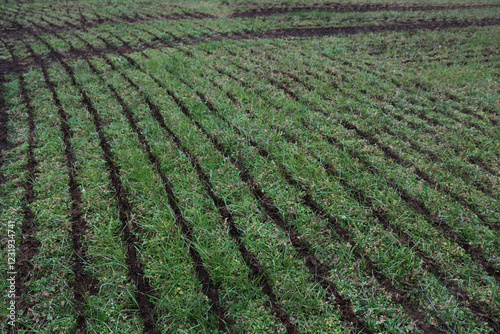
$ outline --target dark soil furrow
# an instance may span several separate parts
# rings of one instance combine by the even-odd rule
[[[17,273],[16,280],[16,319],[21,311],[24,313],[34,304],[29,300],[25,283],[33,278],[33,265],[31,261],[39,251],[41,244],[34,236],[37,231],[37,226],[31,206],[35,199],[34,186],[32,185],[36,182],[38,161],[37,163],[34,151],[36,147],[35,114],[26,86],[23,76],[19,74],[18,78],[23,102],[27,109],[28,135],[27,139],[28,143],[26,172],[26,180],[22,185],[25,193],[23,203],[23,222],[21,228],[22,238],[19,244],[15,267]],[[25,329],[25,325],[16,321],[15,326],[11,327],[10,332],[13,333]],[[9,44],[5,43],[7,50],[15,63],[17,58]],[[2,109],[7,106],[3,105]]]
[[[213,144],[222,155],[229,159],[232,164],[240,171],[240,178],[245,182],[256,199],[261,205],[264,211],[274,222],[276,225],[286,232],[290,239],[292,245],[304,260],[306,266],[314,279],[331,295],[335,298],[335,303],[339,306],[342,316],[342,320],[352,324],[357,333],[372,333],[367,326],[354,312],[350,300],[343,297],[337,290],[334,284],[327,278],[332,268],[318,260],[312,253],[310,245],[304,241],[302,236],[297,232],[295,228],[284,219],[273,202],[265,193],[255,181],[247,167],[237,159],[230,154],[229,152],[214,136],[207,132],[201,124],[193,118],[188,108],[180,98],[173,92],[166,87],[156,78],[151,76],[156,83],[162,87],[174,100],[180,109]]]
[[[32,260],[39,251],[41,244],[34,236],[37,231],[37,226],[34,214],[31,207],[35,200],[34,184],[37,176],[37,164],[34,151],[36,146],[35,117],[34,110],[30,99],[28,93],[24,79],[21,74],[19,78],[22,98],[28,113],[28,132],[27,171],[26,181],[24,184],[25,194],[24,205],[24,219],[22,225],[22,238],[16,263],[17,274],[16,279],[16,315],[22,310],[24,314],[33,305],[32,301],[27,300],[27,289],[25,283],[29,281],[33,278],[33,267]],[[18,330],[25,329],[23,324],[19,324]]]
[[[430,5],[426,6],[409,4],[410,5],[384,4],[341,4],[337,3],[327,4],[299,4],[287,5],[284,4],[280,6],[272,5],[263,6],[262,4],[259,8],[234,13],[231,17],[248,18],[295,13],[302,12],[313,12],[317,11],[341,13],[352,12],[367,12],[390,11],[401,11],[405,12],[409,11],[413,12],[420,11],[438,11],[464,9],[491,8],[499,7],[495,5]]]
[[[363,26],[316,28],[280,29],[263,32],[227,33],[215,35],[207,35],[200,37],[178,38],[174,41],[166,40],[155,41],[154,48],[170,47],[172,43],[181,44],[197,44],[203,42],[227,40],[244,40],[273,38],[302,37],[346,35],[351,35],[363,33],[374,33],[390,31],[436,30],[454,28],[463,28],[471,26],[496,26],[500,24],[500,20],[494,19],[485,19],[474,21],[463,20],[451,21],[434,21],[422,23],[409,22],[384,26]],[[44,57],[43,61],[52,62],[58,59],[66,59],[83,58],[97,56],[102,57],[110,53],[117,52],[118,48],[114,46],[108,48],[89,50],[76,50],[67,52],[63,54],[53,51]],[[21,61],[0,61],[0,73],[24,72],[32,65],[39,65],[39,63],[29,62],[26,58]],[[145,45],[127,50],[123,50],[127,53],[139,52],[145,49]]]
[[[206,191],[217,207],[222,219],[229,227],[229,233],[238,246],[240,252],[246,264],[251,271],[251,278],[256,280],[261,289],[269,298],[269,307],[271,311],[285,327],[288,334],[298,333],[298,329],[286,312],[278,303],[277,298],[269,281],[268,275],[253,253],[246,248],[243,239],[243,235],[236,225],[233,216],[227,207],[224,200],[214,193],[214,188],[209,177],[200,165],[197,158],[185,147],[177,136],[167,125],[157,105],[151,101],[139,86],[123,73],[119,74],[133,87],[141,93],[151,112],[152,116],[165,131],[169,137],[176,145],[188,158],[190,162],[195,169],[201,182],[204,186]],[[134,60],[126,55],[123,56],[138,69],[141,69]],[[108,64],[116,70],[115,66],[107,59]]]
[[[9,150],[11,145],[9,144],[8,137],[8,126],[9,118],[7,112],[7,107],[6,102],[4,99],[4,86],[5,80],[4,76],[0,73],[0,187],[4,185],[5,180],[5,176],[1,170],[3,166],[4,162],[3,156],[5,151]]]
[[[71,143],[71,139],[73,135],[68,123],[68,116],[66,112],[63,108],[53,82],[49,78],[46,67],[43,67],[42,70],[45,81],[51,92],[54,101],[58,109],[59,116],[61,120],[61,130],[65,147],[65,153],[66,161],[69,177],[69,190],[72,201],[71,217],[72,231],[72,247],[74,252],[72,259],[73,272],[75,276],[74,282],[72,283],[74,296],[76,303],[75,311],[78,313],[76,329],[76,333],[87,333],[86,320],[84,313],[86,307],[85,294],[93,295],[97,293],[98,280],[90,275],[85,271],[85,267],[89,261],[86,254],[87,250],[83,244],[87,228],[87,223],[81,212],[83,206],[78,181],[78,171],[75,165],[76,161]]]
[[[474,164],[485,170],[487,172],[493,176],[498,177],[500,177],[500,173],[495,171],[487,164],[484,161],[480,156],[475,156],[473,157],[468,157],[468,161],[472,164]],[[490,197],[495,198],[493,194],[490,191]],[[458,154],[459,149],[455,149],[455,153],[456,151]],[[481,191],[485,192],[485,189]],[[495,196],[498,197],[498,196],[499,195]]]
[[[144,324],[144,331],[148,333],[157,333],[156,324],[156,316],[151,298],[154,296],[154,292],[149,282],[149,278],[145,276],[143,268],[139,260],[136,245],[140,244],[137,237],[132,230],[140,229],[133,217],[133,209],[128,199],[128,196],[120,178],[121,173],[119,168],[115,163],[111,147],[105,136],[101,118],[84,89],[77,82],[74,73],[71,67],[63,61],[60,61],[69,76],[73,85],[77,88],[85,106],[92,117],[99,139],[100,146],[104,153],[103,157],[106,163],[112,185],[114,189],[119,211],[119,217],[122,224],[123,239],[127,247],[127,254],[126,261],[129,271],[129,278],[137,287],[137,292],[136,299],[139,309],[141,318]]]
[[[197,276],[203,286],[205,295],[211,300],[211,311],[218,317],[219,323],[219,330],[227,332],[231,332],[230,325],[231,321],[227,318],[225,310],[220,305],[219,287],[213,281],[208,270],[206,268],[200,254],[194,245],[194,239],[192,229],[182,213],[170,182],[162,170],[161,163],[156,156],[151,150],[151,146],[143,134],[132,113],[129,108],[113,86],[106,84],[108,88],[120,105],[132,129],[138,137],[140,143],[147,155],[152,165],[156,168],[157,172],[161,179],[164,186],[169,204],[175,214],[175,219],[181,230],[185,238],[189,241],[188,245],[190,255],[194,263]],[[87,62],[93,71],[104,83],[104,80],[95,67],[88,61]]]

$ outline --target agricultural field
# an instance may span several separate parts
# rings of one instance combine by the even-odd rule
[[[118,0],[2,1],[0,7],[0,333],[500,333],[500,2],[492,0],[386,1],[221,0],[191,1]]]

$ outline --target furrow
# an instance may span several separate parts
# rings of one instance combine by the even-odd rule
[[[37,230],[37,225],[34,214],[31,207],[35,200],[35,195],[33,183],[36,181],[37,173],[37,162],[34,151],[36,147],[36,143],[37,137],[35,131],[35,119],[33,107],[28,95],[25,82],[23,77],[19,76],[22,97],[28,112],[28,126],[29,132],[28,137],[27,168],[27,177],[24,186],[25,191],[24,208],[24,219],[22,225],[22,239],[19,248],[19,254],[16,263],[17,274],[16,279],[16,285],[17,289],[16,298],[16,318],[20,311],[26,312],[32,305],[32,302],[29,300],[25,283],[31,279],[33,275],[33,267],[32,260],[39,251],[41,244],[35,237]],[[23,330],[25,325],[19,325],[18,330]]]
[[[8,128],[9,118],[6,109],[7,109],[6,102],[4,99],[4,89],[5,77],[0,74],[0,186],[4,186],[3,185],[5,181],[5,177],[1,171],[4,163],[4,151],[9,150],[10,146],[8,139]]]
[[[269,5],[246,11],[236,12],[232,14],[232,17],[243,18],[251,18],[263,16],[279,15],[302,12],[333,12],[337,13],[356,12],[400,11],[437,11],[463,9],[488,8],[494,8],[499,6],[493,5],[429,5],[425,6],[413,5],[381,4],[341,4],[337,3],[313,4],[302,4],[298,3],[291,6],[284,5],[278,6]]]

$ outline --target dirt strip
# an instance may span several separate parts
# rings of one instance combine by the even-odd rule
[[[301,4],[277,6],[275,5],[261,5],[257,8],[245,11],[237,12],[231,15],[231,17],[240,18],[251,18],[263,16],[279,15],[303,12],[332,12],[336,13],[357,12],[368,12],[391,11],[409,12],[424,11],[441,11],[446,10],[469,9],[492,8],[500,7],[497,5],[431,5],[425,6],[413,4],[406,5],[386,4],[336,4],[334,3],[330,4]]]
[[[16,296],[16,319],[21,311],[26,314],[33,304],[26,292],[27,288],[25,284],[32,278],[34,265],[30,262],[39,251],[41,244],[34,236],[37,231],[37,226],[31,206],[35,199],[34,189],[33,184],[35,183],[37,175],[37,163],[34,151],[36,147],[36,142],[37,138],[35,130],[35,115],[32,103],[27,91],[24,79],[21,73],[18,77],[22,100],[27,109],[28,135],[27,165],[26,166],[27,173],[25,182],[21,185],[24,189],[25,195],[23,206],[23,222],[21,227],[22,237],[18,250],[18,254],[15,267],[17,271],[16,282],[17,291]],[[11,333],[26,329],[24,325],[16,321],[16,326],[10,329]],[[14,61],[18,60],[9,45],[5,44],[9,53]],[[2,110],[7,107],[2,104]],[[4,135],[7,141],[7,131]],[[2,97],[3,104],[5,102]]]
[[[7,107],[6,102],[4,98],[4,87],[5,79],[4,75],[0,74],[0,188],[5,183],[5,177],[1,171],[2,166],[3,168],[4,161],[3,156],[5,151],[9,150],[11,146],[8,140],[8,126],[9,118],[7,112]]]
[[[37,231],[37,226],[34,214],[31,207],[35,200],[34,184],[37,176],[37,163],[34,151],[36,146],[35,118],[33,106],[29,97],[25,82],[23,77],[19,76],[20,85],[22,98],[28,112],[28,134],[27,171],[26,181],[24,185],[25,190],[24,209],[24,219],[22,225],[22,239],[19,250],[16,266],[17,271],[16,282],[17,291],[16,296],[16,316],[21,310],[25,315],[33,305],[27,294],[27,288],[25,284],[33,277],[33,267],[32,260],[39,251],[41,244],[39,240],[34,237]],[[19,324],[17,329],[21,330],[25,329],[24,325]]]
[[[396,31],[437,30],[453,28],[464,28],[472,26],[476,27],[495,26],[500,25],[500,19],[486,19],[482,20],[472,21],[465,20],[451,21],[409,22],[384,26],[361,26],[318,28],[280,29],[262,32],[236,33],[228,33],[216,35],[206,35],[198,38],[193,37],[179,38],[172,40],[160,40],[155,42],[152,46],[156,49],[164,47],[170,47],[176,44],[198,44],[204,42],[231,40],[250,40],[255,39],[300,37],[318,37],[342,35],[353,35],[363,33],[376,33],[390,31]],[[61,53],[53,51],[43,57],[41,61],[46,62],[54,62],[60,59],[64,59],[87,58],[96,56],[103,57],[110,53],[117,53],[121,52],[128,53],[138,52],[148,49],[144,46],[133,48],[126,48],[113,46],[101,49],[87,50],[75,50]],[[5,73],[20,73],[28,70],[31,65],[42,65],[37,61],[33,61],[30,59],[18,59],[20,60],[0,61],[0,74]]]

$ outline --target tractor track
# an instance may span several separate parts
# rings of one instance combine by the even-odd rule
[[[425,6],[413,4],[408,5],[384,4],[352,4],[354,5],[336,3],[316,4],[302,4],[298,3],[290,6],[284,4],[280,6],[269,4],[261,4],[260,7],[233,13],[230,17],[241,18],[252,18],[265,16],[289,14],[303,12],[332,12],[336,13],[359,12],[399,11],[404,12],[429,11],[438,11],[464,9],[496,8],[499,5],[429,5]]]
[[[408,22],[384,26],[362,26],[315,28],[279,29],[262,32],[248,32],[226,33],[215,35],[206,35],[201,37],[177,38],[173,41],[167,40],[161,40],[157,41],[152,45],[154,49],[169,47],[176,44],[196,44],[204,42],[230,40],[274,39],[275,38],[295,38],[314,37],[337,36],[337,35],[346,36],[364,33],[377,33],[391,31],[398,32],[424,30],[436,30],[456,28],[496,26],[500,25],[500,19],[485,19],[473,21],[467,20],[416,22]],[[0,61],[0,73],[20,73],[26,71],[33,65],[41,65],[40,62],[54,62],[60,59],[71,59],[95,57],[102,57],[110,53],[115,53],[119,52],[119,47],[113,46],[108,48],[89,50],[75,50],[62,53],[52,51],[39,60],[34,62],[27,59]],[[127,53],[139,52],[145,50],[146,46],[140,46],[123,51]],[[33,30],[32,34],[37,34]]]
[[[21,228],[22,237],[19,246],[15,266],[17,272],[16,279],[16,318],[21,310],[24,314],[33,306],[33,302],[28,299],[26,283],[33,277],[33,271],[34,267],[31,261],[39,251],[42,243],[34,237],[38,229],[36,220],[33,212],[31,206],[36,200],[34,188],[38,172],[38,163],[35,156],[36,143],[37,139],[35,124],[36,120],[33,106],[28,94],[23,76],[19,74],[20,91],[22,100],[27,110],[27,116],[28,134],[27,139],[28,145],[27,154],[27,163],[25,168],[27,172],[26,179],[22,184],[25,193],[23,203],[23,220]],[[25,326],[16,322],[16,326],[11,327],[11,333],[25,329]],[[6,46],[13,60],[17,60],[10,47]]]
[[[0,188],[5,184],[5,176],[1,170],[4,164],[4,152],[10,150],[11,146],[8,139],[8,129],[9,117],[7,113],[7,103],[4,98],[4,89],[5,79],[4,75],[0,75]]]
[[[33,302],[26,299],[27,297],[27,288],[25,284],[33,277],[33,271],[34,267],[31,261],[39,251],[42,243],[34,237],[38,229],[36,219],[31,206],[36,200],[35,196],[34,185],[38,173],[37,169],[38,165],[35,155],[36,142],[37,138],[35,130],[35,122],[36,122],[34,109],[31,101],[28,95],[24,79],[21,74],[19,77],[22,98],[28,112],[28,134],[27,171],[27,176],[24,185],[25,192],[24,207],[24,219],[22,225],[22,238],[16,263],[17,274],[16,279],[16,315],[22,310],[25,314],[33,305]],[[24,325],[18,324],[18,330],[25,329]]]

